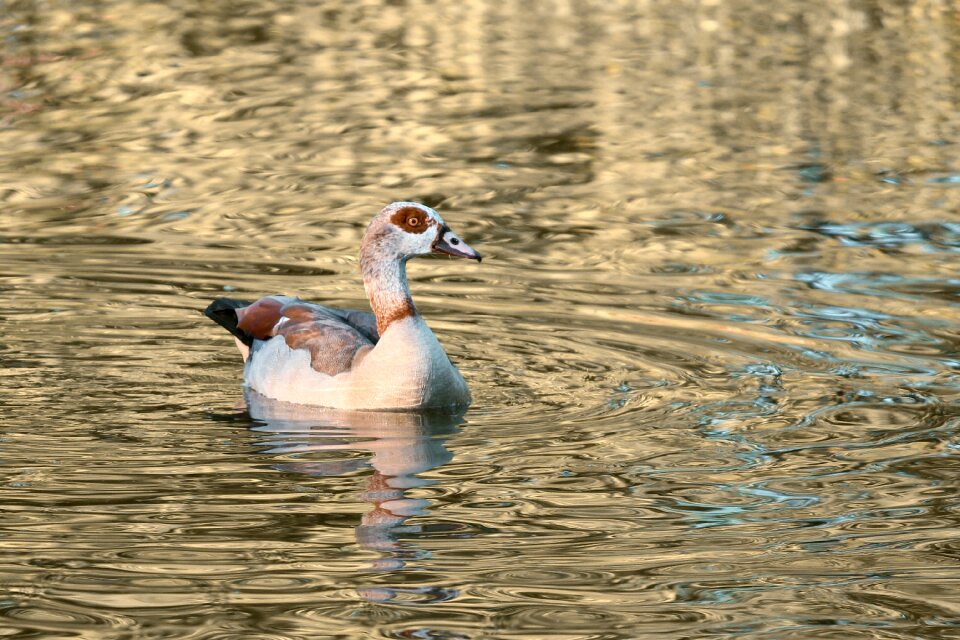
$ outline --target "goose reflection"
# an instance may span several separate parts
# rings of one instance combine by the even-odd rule
[[[335,476],[370,467],[374,470],[360,496],[374,507],[362,516],[355,535],[359,547],[381,554],[369,567],[374,572],[393,572],[409,570],[409,562],[427,554],[406,540],[424,531],[421,525],[406,523],[410,517],[425,515],[430,505],[429,500],[407,497],[408,490],[435,484],[434,480],[420,478],[420,474],[449,462],[454,455],[445,447],[445,439],[457,431],[465,413],[344,411],[275,401],[248,390],[246,394],[248,413],[260,423],[253,431],[269,435],[263,442],[271,447],[264,453],[281,454],[339,451],[369,451],[370,457],[317,461],[289,462],[276,465],[281,470],[313,476]],[[390,601],[403,594],[433,601],[448,599],[456,595],[436,587],[399,588],[378,586],[359,589],[361,596],[370,601]]]

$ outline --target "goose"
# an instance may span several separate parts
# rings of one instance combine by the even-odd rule
[[[433,208],[414,202],[395,202],[384,207],[372,220],[363,237],[360,250],[360,266],[365,290],[373,312],[337,309],[282,295],[270,295],[252,303],[228,298],[214,299],[203,313],[232,334],[244,360],[244,385],[266,397],[290,403],[353,410],[389,410],[454,409],[468,406],[472,400],[466,382],[414,305],[406,276],[406,261],[419,255],[438,254],[481,261],[481,255],[457,236]]]

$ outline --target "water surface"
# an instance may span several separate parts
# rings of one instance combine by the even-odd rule
[[[495,2],[26,2],[2,4],[0,79],[0,412],[0,636],[15,638],[161,639],[442,638],[857,639],[960,638],[958,567],[960,212],[960,23],[950,2]],[[472,387],[475,404],[464,416],[292,414],[243,396],[233,340],[199,313],[211,298],[284,293],[342,306],[365,307],[355,254],[365,225],[382,205],[401,198],[427,202],[486,257],[482,265],[423,259],[409,265],[415,300]]]

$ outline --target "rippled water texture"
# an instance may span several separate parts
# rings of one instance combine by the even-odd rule
[[[949,0],[581,2],[471,1],[263,2],[26,0],[0,3],[0,416],[0,638],[169,639],[441,638],[446,639],[853,639],[960,638],[960,389],[960,274],[960,14]],[[416,302],[470,383],[476,403],[464,416],[297,412],[242,395],[239,357],[229,336],[199,314],[211,297],[286,293],[336,305],[365,307],[355,255],[365,224],[383,204],[401,198],[431,203],[486,258],[482,265],[438,259],[410,263]]]

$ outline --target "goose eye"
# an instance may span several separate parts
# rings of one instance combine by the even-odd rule
[[[420,234],[425,232],[430,228],[432,221],[428,212],[414,206],[403,206],[393,212],[390,218],[390,222],[397,227],[409,233],[416,234]]]

